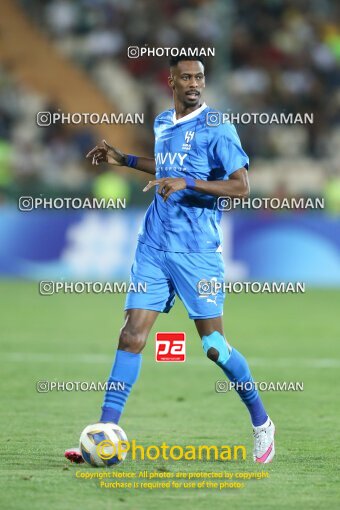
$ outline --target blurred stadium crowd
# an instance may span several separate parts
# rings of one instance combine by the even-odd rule
[[[281,193],[300,195],[311,193],[319,196],[331,187],[330,196],[339,185],[340,171],[337,154],[340,143],[340,4],[335,0],[238,0],[228,2],[220,0],[51,0],[21,0],[20,4],[30,18],[64,55],[85,69],[108,99],[122,112],[145,112],[145,124],[136,128],[140,130],[146,153],[153,154],[152,122],[155,116],[171,105],[171,95],[167,85],[168,69],[166,58],[145,57],[133,59],[127,58],[127,47],[148,45],[152,47],[216,47],[216,57],[207,63],[207,103],[223,111],[242,112],[271,112],[314,113],[314,123],[310,125],[283,126],[250,124],[237,126],[244,148],[251,157],[253,190],[266,196]],[[95,177],[83,156],[96,141],[96,133],[88,129],[72,131],[62,125],[40,129],[35,124],[36,111],[57,109],[58,105],[49,105],[49,98],[42,97],[21,83],[0,62],[0,184],[3,200],[18,190],[38,190],[53,189],[68,195],[72,193],[91,193]]]

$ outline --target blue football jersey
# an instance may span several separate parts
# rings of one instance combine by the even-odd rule
[[[155,145],[156,178],[190,176],[196,179],[210,181],[227,180],[232,173],[243,167],[248,168],[249,160],[243,149],[235,127],[228,122],[209,127],[208,114],[216,111],[204,104],[200,108],[176,121],[175,110],[171,108],[157,116],[154,123]],[[217,197],[200,193],[194,190],[186,189],[173,193],[165,203],[157,192],[147,211],[139,235],[139,241],[160,250],[175,252],[213,252],[221,249],[222,237],[220,226],[221,213],[217,208]]]

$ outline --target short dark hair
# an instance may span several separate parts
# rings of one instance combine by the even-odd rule
[[[203,57],[199,56],[190,56],[180,55],[178,56],[171,56],[169,60],[169,66],[171,67],[175,67],[179,62],[184,61],[200,61],[205,68],[205,61]]]

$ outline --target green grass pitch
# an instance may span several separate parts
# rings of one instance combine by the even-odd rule
[[[166,463],[162,460],[134,463],[128,459],[116,469],[123,471],[161,470],[178,471],[269,471],[269,479],[247,482],[244,489],[183,489],[175,490],[101,489],[97,480],[76,479],[76,471],[94,471],[92,467],[71,465],[63,456],[64,449],[77,445],[80,432],[88,424],[97,420],[103,396],[100,392],[63,392],[37,393],[35,386],[37,380],[76,381],[105,381],[110,370],[117,338],[123,319],[124,296],[100,295],[71,295],[39,296],[36,283],[4,281],[0,284],[1,305],[1,396],[2,400],[0,506],[7,510],[67,510],[71,509],[102,510],[117,508],[132,510],[173,509],[175,505],[182,509],[289,509],[293,508],[320,509],[338,508],[340,493],[337,477],[339,472],[339,419],[338,378],[340,363],[339,290],[310,290],[298,295],[258,295],[245,294],[228,296],[225,305],[224,323],[227,337],[249,360],[256,381],[304,381],[304,392],[262,392],[263,400],[276,425],[277,457],[269,466],[254,465],[252,459],[252,437],[248,413],[235,393],[217,394],[214,390],[215,381],[224,378],[222,372],[204,356],[198,336],[182,305],[178,303],[169,315],[160,315],[144,352],[142,374],[128,401],[121,423],[130,438],[143,445],[158,444],[244,444],[247,449],[247,460],[243,462],[183,461]],[[187,337],[187,362],[158,364],[154,360],[154,337],[155,331],[186,331]]]

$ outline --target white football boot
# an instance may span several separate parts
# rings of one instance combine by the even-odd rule
[[[275,454],[275,443],[274,445],[275,426],[268,416],[267,420],[262,426],[253,427],[254,444],[253,457],[255,462],[262,463],[267,463],[271,462]]]

